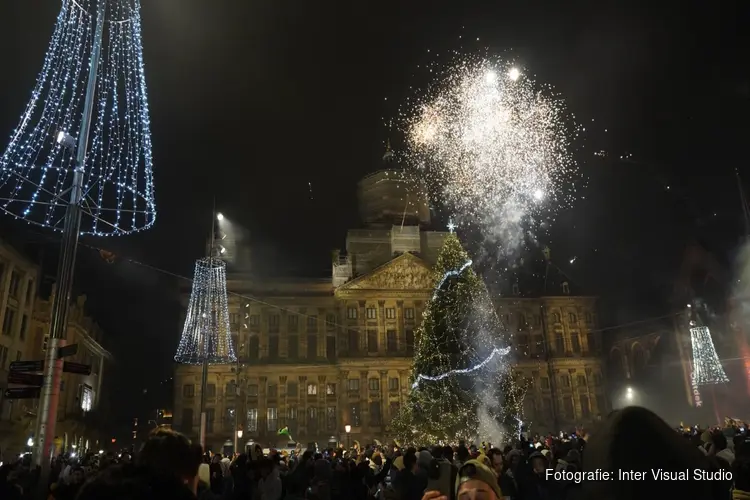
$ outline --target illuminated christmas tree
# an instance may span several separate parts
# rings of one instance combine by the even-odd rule
[[[201,364],[205,361],[211,364],[224,364],[237,362],[231,338],[226,281],[226,264],[219,258],[204,258],[196,261],[194,280],[183,331],[175,358],[175,362],[187,364]]]
[[[449,443],[464,439],[487,438],[480,434],[489,422],[480,422],[484,415],[490,416],[492,426],[516,427],[522,418],[522,408],[526,387],[510,369],[508,363],[509,348],[507,339],[484,284],[471,267],[472,263],[455,234],[451,234],[445,241],[434,270],[435,291],[424,313],[423,321],[415,335],[415,353],[412,369],[412,389],[404,406],[391,424],[393,430],[402,441],[419,444]]]

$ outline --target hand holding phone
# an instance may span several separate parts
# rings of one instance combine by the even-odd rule
[[[428,481],[426,491],[435,491],[440,492],[440,496],[450,499],[454,497],[453,487],[455,479],[452,464],[443,460],[432,459],[428,468]]]

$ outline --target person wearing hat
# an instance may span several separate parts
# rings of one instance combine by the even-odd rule
[[[497,476],[490,468],[480,461],[472,459],[463,464],[460,468],[456,479],[455,492],[455,496],[456,500],[472,500],[481,498],[483,500],[501,500],[504,498],[501,490],[497,482]],[[421,500],[449,500],[448,496],[442,494],[438,491],[426,491]]]

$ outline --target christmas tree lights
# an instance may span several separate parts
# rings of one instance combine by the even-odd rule
[[[704,326],[690,328],[693,358],[693,382],[698,386],[725,383],[729,381],[716,352],[709,328]]]
[[[196,262],[194,280],[183,331],[177,352],[174,358],[176,362],[186,364],[202,364],[206,359],[209,364],[224,364],[237,362],[231,337],[226,282],[226,265],[222,260],[215,258],[203,258]]]
[[[486,413],[494,424],[516,424],[522,417],[522,402],[527,386],[517,384],[517,378],[510,369],[507,360],[509,342],[503,336],[504,331],[483,283],[471,268],[471,262],[455,234],[449,234],[440,253],[434,272],[435,293],[426,308],[422,322],[415,335],[416,344],[412,370],[412,389],[405,404],[392,422],[391,428],[402,441],[418,444],[452,443],[462,439],[484,438],[480,419]]]
[[[6,149],[0,158],[0,209],[30,223],[61,230],[74,168],[82,169],[81,233],[101,236],[126,234],[146,229],[154,223],[156,217],[152,165],[152,148],[142,45],[140,0],[63,0],[45,59],[28,103]],[[81,130],[82,116],[90,68],[95,50],[100,50],[101,58],[98,65],[91,130]],[[80,135],[87,140],[88,152],[81,166],[76,165],[76,144]],[[94,42],[99,20],[103,20],[101,45]]]

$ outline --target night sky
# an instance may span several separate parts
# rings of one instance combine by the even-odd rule
[[[738,167],[748,181],[747,148],[750,83],[747,62],[750,33],[739,34],[749,14],[727,2],[637,2],[496,2],[478,1],[282,2],[223,0],[143,0],[145,56],[153,130],[158,216],[155,228],[138,236],[105,240],[85,239],[79,253],[76,289],[88,294],[92,312],[109,334],[105,343],[118,358],[109,382],[118,395],[111,402],[119,420],[127,420],[159,401],[158,381],[169,377],[179,332],[178,279],[157,269],[190,276],[194,259],[201,257],[210,227],[212,205],[249,230],[255,258],[280,275],[324,276],[330,272],[330,249],[343,247],[346,229],[358,225],[354,188],[358,179],[377,168],[388,137],[397,145],[402,138],[384,125],[414,84],[413,69],[441,51],[459,49],[471,54],[488,47],[492,54],[510,51],[537,80],[553,84],[587,130],[578,158],[589,181],[577,206],[561,215],[553,231],[552,258],[562,266],[575,256],[575,264],[564,269],[577,284],[602,297],[612,322],[626,322],[664,312],[674,274],[687,241],[699,240],[730,268],[743,227],[734,169]],[[19,0],[0,3],[0,44],[5,49],[0,81],[0,137],[13,130],[43,58],[59,1]],[[22,234],[35,254],[43,250],[46,271],[55,274],[56,236],[7,220],[3,234]],[[91,247],[104,247],[119,256],[114,264],[106,264]],[[592,154],[601,149],[609,154],[604,160]]]

